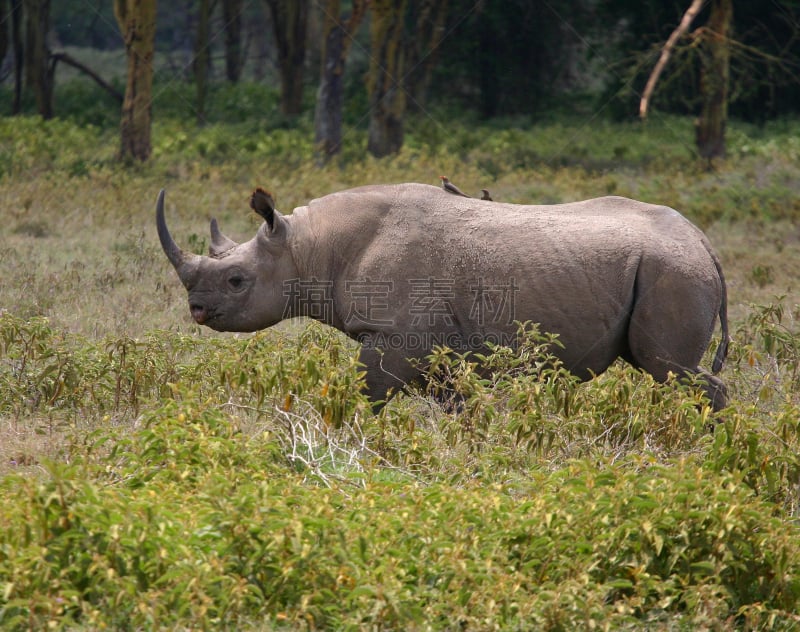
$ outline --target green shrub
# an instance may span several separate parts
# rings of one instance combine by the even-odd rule
[[[509,493],[501,487],[375,483],[362,490],[331,490],[299,485],[275,463],[275,448],[247,440],[217,413],[189,407],[161,413],[162,427],[149,427],[134,435],[125,452],[112,455],[127,464],[110,479],[103,467],[51,466],[47,482],[8,476],[0,487],[5,510],[0,520],[0,621],[5,629],[84,626],[123,629],[182,626],[261,627],[265,624],[328,628],[364,627],[530,626],[546,629],[593,625],[629,625],[676,621],[694,628],[727,619],[749,627],[792,621],[800,593],[797,529],[776,517],[776,506],[763,503],[734,475],[716,476],[685,463],[631,469],[624,465],[578,463],[535,478],[527,492]]]

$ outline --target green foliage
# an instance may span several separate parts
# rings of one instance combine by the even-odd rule
[[[726,618],[752,626],[769,621],[790,623],[800,595],[797,529],[783,522],[734,475],[714,475],[681,462],[667,468],[576,464],[536,477],[528,491],[511,494],[500,485],[455,487],[438,483],[425,486],[373,483],[365,489],[345,492],[298,485],[293,476],[276,464],[274,446],[245,438],[220,413],[191,406],[161,410],[159,421],[134,434],[124,452],[112,452],[112,460],[124,457],[125,467],[110,475],[100,465],[49,466],[48,481],[8,476],[0,488],[6,510],[0,520],[0,621],[5,629],[82,626],[121,629],[184,626],[247,628],[254,622],[328,628],[375,626],[396,628],[498,625],[559,629],[590,624],[625,625],[675,620],[695,628]]]
[[[0,178],[23,175],[34,176],[47,171],[65,173],[71,176],[81,175],[89,165],[100,165],[113,158],[113,151],[109,151],[108,136],[92,125],[78,127],[67,121],[56,119],[45,121],[37,117],[0,117],[0,134],[5,140],[0,146]]]
[[[797,315],[788,311],[782,296],[778,296],[776,302],[763,305],[751,305],[751,312],[746,321],[739,329],[738,335],[743,344],[734,349],[733,360],[741,370],[745,367],[759,374],[760,389],[757,394],[758,398],[768,400],[775,396],[788,397],[800,387],[800,335],[793,326]]]
[[[638,122],[616,123],[568,115],[534,122],[526,118],[497,119],[484,126],[475,121],[455,126],[447,122],[458,114],[443,107],[409,118],[404,149],[393,157],[378,162],[365,154],[365,129],[348,129],[340,158],[323,172],[313,166],[313,130],[310,116],[288,121],[277,110],[278,94],[273,90],[252,84],[216,85],[209,92],[207,112],[210,124],[199,128],[185,123],[194,119],[192,87],[176,81],[156,85],[152,164],[140,167],[139,177],[158,176],[161,181],[239,179],[246,188],[265,176],[273,184],[300,181],[300,191],[292,191],[290,203],[299,203],[335,188],[374,180],[391,181],[415,180],[434,183],[443,171],[475,193],[486,186],[500,193],[502,201],[551,203],[607,194],[641,198],[674,206],[703,227],[721,219],[757,221],[796,220],[800,213],[797,191],[799,153],[796,122],[773,122],[767,131],[731,122],[728,134],[729,161],[715,172],[702,171],[687,140],[693,135],[690,118],[659,115],[645,125]],[[108,178],[118,149],[117,108],[102,113],[104,98],[75,85],[73,103],[68,83],[64,118],[45,122],[35,117],[0,118],[0,133],[8,140],[0,146],[0,176],[26,179],[67,177]]]
[[[441,348],[430,356],[431,390],[452,403],[443,407],[419,395],[399,397],[375,417],[357,390],[360,376],[351,347],[328,330],[311,323],[295,337],[268,332],[245,338],[204,339],[156,331],[143,342],[120,338],[98,345],[54,329],[43,318],[24,321],[6,314],[0,317],[3,402],[23,400],[26,407],[58,416],[115,414],[90,433],[69,431],[61,459],[43,462],[42,476],[7,475],[0,480],[0,624],[4,629],[84,627],[122,629],[189,627],[259,628],[263,625],[318,628],[491,626],[560,629],[587,626],[708,626],[723,620],[746,627],[791,626],[800,603],[800,534],[790,518],[798,505],[796,482],[800,474],[800,407],[788,399],[768,417],[754,409],[732,410],[716,422],[693,390],[657,384],[622,365],[595,381],[579,385],[549,353],[558,340],[523,327],[517,349],[495,348],[483,356],[459,356]],[[779,359],[793,359],[794,334],[769,337],[782,308],[765,309],[738,337],[737,349],[761,344]]]
[[[83,80],[71,80],[56,88],[56,103],[57,113],[62,112],[62,118],[67,119],[80,126],[91,126],[105,130],[110,130],[118,128],[120,121],[120,112],[121,104],[114,99],[110,94],[97,85]],[[124,94],[125,88],[124,81],[117,80],[112,82],[119,94]]]

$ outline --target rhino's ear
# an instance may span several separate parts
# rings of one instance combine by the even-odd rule
[[[250,203],[250,207],[258,214],[263,217],[265,221],[269,226],[270,231],[273,230],[274,216],[276,212],[274,198],[271,192],[259,187],[251,194]]]
[[[259,238],[265,240],[271,245],[278,245],[283,243],[286,239],[289,230],[288,223],[284,217],[279,212],[275,211],[271,214],[271,221],[265,221],[259,230]]]

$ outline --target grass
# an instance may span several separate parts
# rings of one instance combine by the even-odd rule
[[[210,125],[194,127],[188,87],[174,84],[159,87],[151,163],[130,168],[116,164],[117,132],[103,103],[45,123],[32,116],[0,119],[0,219],[5,229],[0,265],[0,626],[4,629],[360,629],[366,627],[397,629],[794,629],[800,600],[800,550],[797,527],[800,469],[798,291],[798,124],[786,120],[758,128],[731,122],[728,160],[709,170],[691,154],[692,121],[657,115],[645,126],[561,114],[547,121],[457,122],[453,114],[438,111],[409,120],[404,151],[380,162],[365,155],[364,129],[349,128],[341,161],[323,168],[314,165],[310,120],[287,123],[274,112],[274,93],[251,86],[215,89]],[[210,215],[236,240],[249,239],[259,222],[246,204],[256,185],[273,189],[283,212],[334,190],[371,182],[421,181],[436,184],[442,172],[468,191],[489,188],[495,200],[557,202],[613,193],[673,205],[705,229],[720,254],[728,282],[734,344],[723,376],[731,392],[731,407],[715,422],[692,390],[657,384],[620,363],[592,382],[579,384],[557,367],[531,370],[546,357],[546,340],[533,335],[518,352],[497,350],[489,377],[476,375],[471,359],[439,357],[439,371],[457,383],[464,402],[455,412],[420,391],[400,396],[375,416],[361,392],[354,344],[316,323],[288,322],[256,335],[215,334],[192,323],[182,289],[158,244],[153,220],[155,195],[166,186],[170,226],[179,242],[199,251],[207,246]],[[80,105],[96,99],[85,85],[65,100]]]

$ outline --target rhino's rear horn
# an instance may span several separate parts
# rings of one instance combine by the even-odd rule
[[[211,243],[209,247],[209,255],[214,258],[219,258],[231,249],[237,246],[237,242],[230,239],[219,230],[218,224],[216,219],[212,218],[210,223]]]

